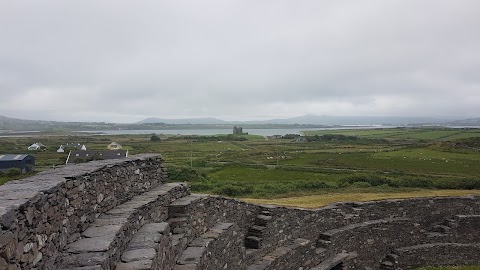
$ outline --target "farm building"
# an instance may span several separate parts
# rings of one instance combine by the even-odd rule
[[[93,160],[115,159],[119,159],[128,157],[128,150],[88,150],[90,151],[82,150],[73,150],[75,151],[70,151],[65,164],[72,164],[86,162]]]
[[[118,150],[122,149],[122,146],[119,144],[115,142],[110,143],[107,147],[110,150]]]
[[[46,148],[46,146],[44,144],[40,143],[35,143],[31,145],[26,149],[31,150],[45,150]]]
[[[17,168],[21,170],[22,173],[30,172],[34,171],[35,162],[35,158],[33,156],[26,154],[0,154],[0,171],[6,171],[13,168]]]
[[[74,148],[74,149],[87,150],[86,146],[84,144],[76,143],[68,143],[64,145],[62,144],[57,151],[58,152],[65,152],[65,150],[68,150]]]
[[[302,136],[298,135],[300,136],[296,136],[292,141],[293,142],[308,142],[308,139],[306,137]]]

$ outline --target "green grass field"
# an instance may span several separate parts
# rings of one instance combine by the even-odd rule
[[[398,198],[445,196],[480,195],[480,129],[438,129],[399,128],[395,129],[316,131],[307,133],[313,141],[302,143],[296,143],[286,139],[268,141],[259,136],[207,136],[189,137],[160,135],[161,141],[150,141],[150,135],[69,135],[8,138],[0,138],[0,153],[30,153],[36,157],[37,171],[46,170],[63,163],[67,154],[55,152],[60,145],[69,142],[79,142],[86,145],[88,149],[105,149],[110,142],[115,141],[127,148],[131,155],[141,153],[161,153],[166,160],[169,171],[170,181],[185,181],[190,183],[194,192],[222,195],[241,198],[249,202],[311,208],[315,208],[339,201],[365,201]],[[480,268],[476,266],[462,267],[428,267],[417,270],[475,270]],[[46,151],[30,152],[25,149],[34,142],[44,143],[48,147]],[[2,173],[0,177],[0,183],[26,175],[10,177]],[[332,133],[337,136],[321,136]]]
[[[79,142],[86,145],[88,149],[105,149],[110,142],[115,141],[123,145],[131,154],[144,153],[161,153],[165,158],[170,169],[170,181],[186,181],[191,183],[193,191],[238,197],[261,198],[275,198],[332,193],[356,192],[360,189],[369,192],[386,193],[425,190],[465,189],[480,189],[480,133],[480,129],[410,128],[396,128],[394,129],[336,130],[308,132],[312,137],[310,142],[296,143],[289,139],[267,140],[260,136],[186,136],[160,135],[161,141],[150,141],[150,135],[70,135],[4,138],[0,138],[0,153],[26,153],[28,145],[38,141],[48,146],[47,150],[33,153],[36,158],[37,170],[46,170],[63,163],[67,153],[56,153],[58,146],[70,142]],[[12,178],[0,174],[0,183]],[[336,136],[321,136],[332,133]]]

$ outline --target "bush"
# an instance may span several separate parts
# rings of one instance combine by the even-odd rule
[[[160,141],[160,137],[155,134],[152,134],[150,138],[150,141],[155,142]]]
[[[192,191],[197,192],[203,192],[208,191],[212,188],[206,183],[202,182],[193,182],[192,184],[191,182],[191,187]]]
[[[419,177],[406,177],[395,180],[395,185],[393,186],[404,187],[423,188],[430,188],[434,187],[433,182],[431,179]]]
[[[379,186],[387,184],[387,185],[391,185],[392,181],[391,180],[387,178],[383,178],[379,176],[373,175],[356,175],[354,176],[348,177],[341,180],[341,181],[346,184],[342,185],[345,186],[351,185],[357,182],[362,182],[367,183],[371,186]]]
[[[216,188],[214,191],[215,194],[228,196],[233,197],[238,196],[242,196],[250,194],[253,192],[253,188],[249,186],[245,187],[246,186],[241,186],[231,185],[232,184]]]
[[[370,183],[366,182],[358,181],[360,182],[356,182],[351,185],[351,187],[358,188],[365,188],[372,187],[372,185]]]
[[[16,168],[12,168],[8,170],[7,170],[5,174],[10,177],[15,176],[21,175],[21,173],[22,173],[20,169]]]
[[[480,189],[480,179],[442,179],[440,180],[435,182],[434,185],[436,188],[443,189]]]
[[[316,180],[314,181],[301,181],[296,183],[296,187],[300,189],[323,189],[331,187],[326,183],[323,181]]]
[[[61,156],[63,157],[59,157],[58,160],[58,164],[61,165],[65,164],[67,159],[67,157],[65,156]]]
[[[200,173],[196,170],[192,168],[184,167],[169,167],[168,170],[168,176],[169,180],[174,181],[194,181],[203,180],[206,178],[205,175]]]

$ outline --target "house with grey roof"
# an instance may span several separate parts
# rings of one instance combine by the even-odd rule
[[[9,169],[16,168],[20,169],[22,173],[30,172],[34,171],[35,163],[35,157],[32,156],[27,154],[0,154],[0,171],[8,171]]]
[[[119,159],[128,157],[128,150],[74,150],[69,152],[66,162],[66,164],[82,163],[94,160],[118,159]]]

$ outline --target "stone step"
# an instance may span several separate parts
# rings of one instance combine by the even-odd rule
[[[245,239],[245,247],[251,249],[261,249],[262,247],[262,238],[261,238],[254,236],[247,236]]]
[[[172,237],[172,242],[175,253],[175,257],[178,258],[183,251],[192,240],[200,234],[205,232],[207,230],[206,225],[195,218],[195,214],[200,214],[208,217],[208,213],[203,213],[204,210],[201,203],[203,199],[207,198],[209,196],[194,194],[177,199],[168,206],[169,218],[167,221],[171,227]]]
[[[442,234],[446,234],[450,233],[452,228],[448,226],[444,225],[435,225],[432,230],[434,232],[440,233]]]
[[[331,241],[326,240],[318,239],[316,243],[316,246],[320,248],[324,248],[325,249],[329,247],[331,243]]]
[[[150,223],[143,226],[138,232],[133,235],[132,239],[128,244],[126,249],[121,256],[121,262],[116,264],[116,270],[139,270],[156,269],[160,266],[164,267],[173,266],[174,262],[172,254],[173,253],[171,239],[169,235],[170,229],[168,223],[164,222],[160,223]]]
[[[395,254],[391,253],[392,254],[387,254],[383,260],[382,260],[381,264],[380,269],[385,270],[390,270],[394,269],[394,267],[399,256]]]
[[[329,234],[321,233],[323,234],[320,234],[317,240],[316,245],[317,247],[324,248],[328,248],[331,243],[331,237],[333,237]]]
[[[178,217],[176,218],[170,218],[166,221],[169,223],[172,230],[172,233],[176,234],[185,233],[186,231],[186,225],[189,221],[190,220],[186,217]]]
[[[266,227],[257,225],[252,225],[248,230],[247,236],[251,236],[260,237],[260,239],[263,235],[264,230],[265,232]]]
[[[177,260],[174,270],[189,270],[200,269],[204,270],[227,269],[244,269],[244,261],[245,252],[238,243],[241,240],[238,227],[232,223],[217,223],[216,225],[209,229],[203,234],[191,241],[186,248],[181,254]],[[238,268],[232,267],[235,263]],[[237,241],[237,245],[233,244]],[[217,265],[221,263],[221,267]]]
[[[257,216],[255,220],[255,225],[264,226],[266,226],[272,218],[272,216],[262,214]]]
[[[454,217],[454,221],[453,221],[449,224],[451,227],[455,224],[455,227],[460,227],[463,229],[476,229],[480,227],[480,215],[455,215]]]
[[[298,238],[274,249],[255,261],[247,267],[247,270],[283,270],[296,269],[301,267],[305,270],[305,267],[312,266],[311,263],[318,263],[321,259],[319,258],[321,255],[309,240]],[[315,259],[319,259],[316,262]]]
[[[351,260],[357,256],[356,252],[349,253],[343,252],[338,254],[337,254],[323,261],[319,264],[312,268],[309,269],[312,270],[329,270],[344,269],[343,267],[346,262],[350,260]]]
[[[261,213],[262,215],[271,216],[272,212],[267,210],[262,210]]]
[[[414,269],[426,266],[435,265],[441,266],[444,265],[454,265],[458,266],[473,265],[478,265],[480,250],[480,243],[456,243],[449,242],[445,243],[428,243],[395,249],[392,253],[387,255],[381,262],[381,269],[386,270]]]
[[[129,201],[116,207],[101,215],[81,234],[81,238],[67,245],[63,251],[59,256],[55,264],[56,269],[70,269],[76,267],[88,267],[99,266],[103,269],[110,269],[116,261],[118,261],[126,246],[132,237],[145,223],[156,222],[160,222],[166,218],[167,210],[167,206],[175,200],[188,194],[189,191],[187,186],[181,183],[172,183],[159,186],[145,193],[134,197]]]
[[[188,209],[189,211],[189,206],[190,206],[197,201],[205,197],[206,196],[198,195],[193,195],[193,194],[178,199],[171,203],[168,207],[169,212],[169,216],[170,218],[179,217],[189,217],[190,215]]]
[[[174,256],[176,259],[187,246],[192,239],[192,223],[190,219],[186,217],[173,217],[175,218],[170,218],[166,221],[170,226],[172,235],[171,235],[173,250],[174,248]]]

